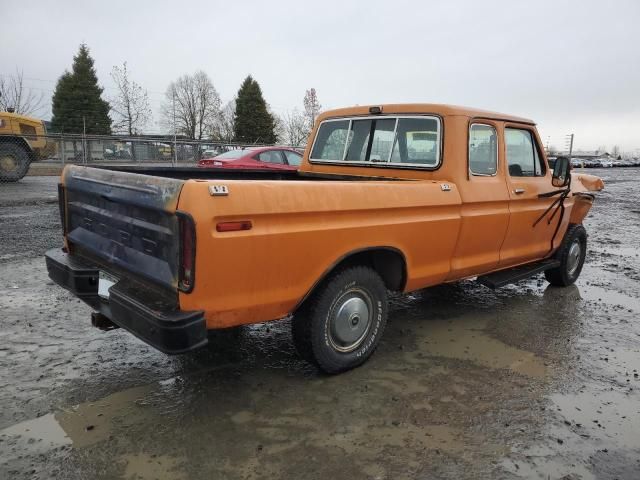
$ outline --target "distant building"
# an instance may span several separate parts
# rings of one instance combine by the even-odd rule
[[[593,152],[587,151],[575,151],[571,154],[573,158],[592,159],[608,159],[613,156],[607,152],[591,151]]]

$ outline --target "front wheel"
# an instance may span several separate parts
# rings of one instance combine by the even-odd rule
[[[304,359],[315,364],[324,372],[334,374],[354,368],[362,364],[371,356],[378,344],[386,324],[388,309],[387,291],[384,283],[378,274],[368,267],[359,266],[343,270],[333,275],[305,304],[294,316],[292,324],[292,336],[297,350]]]
[[[585,228],[581,225],[570,225],[562,244],[557,252],[556,257],[561,263],[558,267],[545,271],[545,276],[549,283],[555,286],[567,286],[573,284],[577,279],[580,274],[583,267],[586,255],[587,239],[587,234]]]

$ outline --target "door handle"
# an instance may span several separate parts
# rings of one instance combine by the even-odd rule
[[[525,193],[525,189],[521,188],[515,188],[513,191],[514,194],[521,194]]]

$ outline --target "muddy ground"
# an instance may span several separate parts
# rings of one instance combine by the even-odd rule
[[[394,299],[387,330],[376,355],[363,367],[337,377],[324,376],[297,358],[290,342],[288,320],[215,335],[207,349],[172,358],[153,350],[123,330],[102,333],[89,325],[90,308],[48,281],[42,255],[47,248],[60,245],[55,177],[29,177],[15,185],[0,186],[0,479],[41,478],[87,479],[104,478],[145,479],[230,478],[371,479],[515,479],[519,478],[640,479],[640,214],[639,169],[595,170],[607,183],[585,225],[590,233],[587,264],[576,286],[557,290],[538,278],[494,292],[469,281],[438,287]]]

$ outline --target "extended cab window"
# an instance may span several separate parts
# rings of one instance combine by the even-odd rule
[[[543,176],[545,172],[532,134],[529,130],[509,128],[505,128],[505,140],[507,155],[508,168],[510,176],[515,177],[524,177]]]
[[[377,116],[336,121],[330,120],[320,124],[311,155],[311,160],[323,160],[348,163],[352,162],[365,163],[387,164],[391,167],[398,165],[411,166],[437,167],[440,161],[440,122],[438,118],[422,116],[409,117]]]
[[[469,133],[469,166],[470,172],[474,175],[492,176],[496,174],[497,168],[497,137],[495,128],[489,125],[483,124],[472,124]]]

